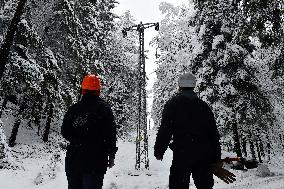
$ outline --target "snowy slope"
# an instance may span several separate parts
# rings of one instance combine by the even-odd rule
[[[57,152],[55,148],[51,145],[42,145],[35,140],[30,143],[19,143],[14,149],[14,153],[21,157],[19,160],[23,166],[25,170],[0,170],[0,189],[60,189],[67,188],[67,183],[64,170],[64,161],[65,151]],[[168,184],[168,179],[169,169],[171,162],[171,153],[169,149],[166,153],[163,162],[155,160],[153,156],[153,146],[155,134],[151,131],[149,152],[150,162],[150,170],[138,172],[134,171],[135,159],[135,143],[118,141],[119,148],[116,160],[116,165],[108,171],[105,177],[103,189],[166,189]],[[274,167],[270,164],[269,168],[275,173],[275,176],[262,178],[256,176],[256,169],[245,172],[232,170],[237,176],[237,180],[234,184],[228,185],[217,179],[215,181],[215,189],[284,189],[284,167]],[[61,161],[59,160],[51,165],[51,157],[58,152],[61,157]],[[190,184],[190,189],[194,189],[194,184]]]

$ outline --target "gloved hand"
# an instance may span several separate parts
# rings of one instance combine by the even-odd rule
[[[115,157],[115,155],[110,155],[108,158],[108,167],[111,168],[115,165],[114,161]]]
[[[232,183],[237,180],[235,178],[236,176],[234,174],[227,170],[223,168],[223,162],[221,161],[217,161],[217,162],[213,164],[213,174],[228,184]]]

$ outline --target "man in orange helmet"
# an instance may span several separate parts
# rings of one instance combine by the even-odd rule
[[[68,189],[102,189],[104,174],[106,173],[107,167],[111,168],[114,164],[115,154],[117,150],[116,143],[116,127],[112,111],[108,103],[107,103],[99,97],[101,88],[101,83],[99,77],[95,75],[88,75],[84,77],[82,84],[82,99],[77,103],[71,106],[64,117],[61,132],[64,138],[70,142],[67,148],[65,166],[65,170],[68,182]]]

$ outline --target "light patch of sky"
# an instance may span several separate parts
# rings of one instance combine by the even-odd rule
[[[160,2],[167,2],[177,6],[187,5],[189,0],[117,0],[118,3],[115,8],[113,12],[118,15],[122,15],[125,11],[130,10],[130,12],[136,20],[137,25],[141,20],[143,24],[144,23],[151,23],[160,22],[163,18],[163,16],[159,9]],[[150,28],[145,31],[145,50],[149,50],[149,52],[145,54],[147,55],[148,59],[145,60],[146,64],[146,72],[149,79],[147,83],[147,90],[150,91],[153,87],[154,82],[156,77],[155,72],[156,66],[155,62],[156,58],[155,59],[156,49],[150,46],[149,44],[152,39],[157,33],[154,28]],[[151,108],[153,97],[151,92],[147,101],[149,112]]]

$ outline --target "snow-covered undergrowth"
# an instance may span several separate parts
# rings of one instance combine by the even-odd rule
[[[10,148],[7,144],[6,141],[6,137],[4,133],[4,124],[1,119],[0,122],[0,169],[7,169],[5,168],[12,169],[18,169],[22,167],[18,164],[17,163],[11,153],[11,149]]]
[[[0,170],[0,189],[17,189],[21,188],[26,189],[62,189],[67,188],[67,182],[64,170],[64,164],[65,152],[53,144],[45,145],[39,142],[33,142],[29,143],[18,143],[16,147],[13,148],[12,153],[17,155],[24,169],[12,170],[8,170],[6,169]],[[172,155],[170,150],[167,151],[162,162],[154,159],[153,152],[153,147],[155,136],[155,132],[150,132],[149,145],[150,170],[143,170],[138,172],[134,170],[135,160],[135,144],[131,142],[118,141],[118,146],[119,148],[115,162],[116,164],[113,168],[109,170],[105,176],[104,185],[103,189],[164,189],[168,188],[168,178]],[[273,175],[261,176],[257,176],[260,170],[254,169],[243,172],[245,171],[230,170],[237,176],[237,180],[235,183],[228,185],[216,178],[214,188],[219,189],[270,189],[284,189],[284,171],[283,166],[279,166],[267,165]],[[193,189],[195,188],[192,182],[189,189]],[[224,153],[224,157],[230,155],[230,153]],[[56,140],[56,136],[51,139]]]

